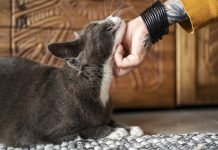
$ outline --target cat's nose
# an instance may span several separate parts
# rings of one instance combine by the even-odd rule
[[[109,19],[115,23],[118,23],[122,21],[122,19],[118,17],[112,17]]]
[[[111,18],[115,17],[117,17],[113,14],[109,16],[105,19],[107,20],[111,20]]]

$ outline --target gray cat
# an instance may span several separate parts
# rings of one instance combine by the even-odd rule
[[[109,89],[112,77],[113,61],[113,55],[116,47],[121,41],[124,34],[126,25],[124,21],[117,17],[110,16],[107,19],[90,23],[81,33],[81,34],[75,41],[63,43],[55,43],[48,46],[49,51],[56,57],[66,60],[65,65],[61,68],[57,68],[39,64],[29,60],[12,57],[0,57],[0,143],[13,146],[43,143],[60,143],[65,140],[69,140],[79,135],[84,138],[97,138],[104,137],[113,138],[122,137],[129,134],[139,136],[143,134],[141,128],[126,128],[127,130],[119,127],[111,118],[112,108],[109,96]]]

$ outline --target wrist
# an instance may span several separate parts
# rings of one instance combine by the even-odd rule
[[[141,35],[145,36],[148,32],[147,27],[143,20],[141,16],[139,16],[133,20],[135,20],[135,29],[136,27],[139,31],[140,30]]]
[[[150,7],[141,13],[141,15],[140,15],[144,22],[146,26],[149,33],[152,44],[156,43],[160,39],[162,39],[162,36],[166,34],[168,34],[169,29],[169,25],[167,16],[166,11],[164,7],[160,2],[161,1],[157,1]]]
[[[136,18],[138,20],[138,24],[139,24],[141,29],[143,29],[141,31],[144,38],[143,42],[145,50],[146,50],[146,54],[150,49],[151,45],[152,44],[149,32],[148,31],[147,26],[144,22],[141,16],[140,16]]]
[[[137,38],[138,42],[139,41],[144,43],[141,43],[144,48],[141,48],[147,53],[150,49],[152,42],[151,44],[151,39],[146,25],[143,20],[141,16],[139,16],[133,20],[131,21],[134,22],[132,26],[132,28],[134,31],[134,35],[136,35],[138,36],[133,38]]]

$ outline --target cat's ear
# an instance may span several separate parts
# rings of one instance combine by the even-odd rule
[[[76,41],[61,43],[57,43],[49,44],[48,46],[48,50],[55,56],[62,59],[66,59],[78,57],[78,56],[82,50],[82,46],[80,40],[74,40]]]

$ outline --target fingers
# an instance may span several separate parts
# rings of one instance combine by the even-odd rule
[[[124,57],[125,52],[122,45],[119,45],[116,50],[115,53],[114,58],[115,62],[118,67],[125,68],[134,67],[140,64],[142,60],[141,59],[140,57],[136,55],[131,53],[126,57]]]
[[[132,68],[118,68],[117,65],[114,69],[114,75],[118,77],[126,75],[132,71],[134,69]]]
[[[143,61],[143,57],[138,57],[137,55],[131,54],[130,54],[126,57],[124,57],[125,52],[122,45],[119,45],[116,50],[115,53],[114,58],[115,62],[114,75],[117,76],[123,76],[129,73],[137,66]]]
[[[125,52],[122,45],[118,45],[117,49],[116,50],[114,55],[114,59],[116,64],[120,64],[122,62],[123,58]]]
[[[125,52],[122,45],[119,45],[116,50],[114,57],[114,58],[116,65],[115,63],[114,74],[116,76],[123,76],[129,73],[134,69],[132,68],[127,67],[129,68],[121,68],[117,66],[117,64],[121,64],[121,67],[123,62],[123,57],[125,53]],[[125,59],[124,62],[125,63]],[[125,66],[125,64],[123,65]],[[127,65],[128,67],[128,64]]]

